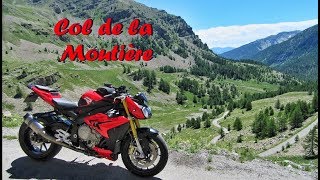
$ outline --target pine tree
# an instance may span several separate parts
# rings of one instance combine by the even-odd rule
[[[251,101],[247,101],[246,106],[246,111],[250,111],[252,109],[252,105]]]
[[[290,120],[290,124],[292,129],[301,127],[302,125],[303,119],[304,121],[303,116],[301,110],[299,106],[296,106],[294,110],[291,115]]]
[[[179,124],[177,128],[178,132],[181,132],[181,125]]]
[[[225,135],[225,134],[222,127],[221,127],[219,131],[219,133],[222,139]]]
[[[287,121],[285,117],[284,116],[280,116],[278,119],[278,123],[279,131],[282,132],[286,130],[287,130]]]
[[[202,116],[202,121],[204,121],[210,118],[209,117],[209,116],[207,112],[204,112]]]
[[[227,109],[231,112],[232,112],[234,108],[234,104],[233,101],[230,101],[228,104]]]
[[[231,129],[231,125],[229,123],[227,126],[227,130],[230,131]]]
[[[311,131],[310,129],[310,131],[305,139],[303,147],[304,147],[305,151],[305,157],[308,158],[312,158],[318,155],[318,129],[316,125]]]
[[[183,105],[186,99],[187,101],[187,97],[184,95],[183,91],[178,91],[176,95],[176,97],[177,103],[182,105],[182,103]]]
[[[154,69],[151,73],[151,81],[152,85],[156,85],[157,81],[156,83],[156,75]]]
[[[207,118],[204,123],[204,127],[207,128],[209,128],[211,126],[211,122],[209,118]]]
[[[195,124],[194,129],[199,129],[201,126],[201,118],[199,117],[197,117]]]
[[[170,86],[168,82],[165,82],[161,77],[159,84],[159,90],[160,90],[168,94],[170,93]]]
[[[274,111],[272,107],[270,105],[269,110],[269,115],[272,116],[274,115]]]
[[[265,128],[267,124],[267,119],[263,111],[260,111],[258,115],[256,117],[252,125],[252,132],[256,134],[256,137],[260,138],[264,138],[266,136],[266,132]]]
[[[192,126],[191,121],[192,120],[188,119],[186,121],[186,128],[190,128]]]
[[[193,97],[193,103],[197,104],[195,103],[197,103],[197,98],[195,94]]]
[[[313,112],[317,112],[318,110],[318,96],[315,92],[312,100],[312,108]]]
[[[194,128],[196,125],[196,120],[193,118],[191,118],[191,124],[190,122],[191,126],[189,127]]]
[[[299,100],[297,103],[297,104],[300,108],[304,119],[307,119],[308,115],[309,117],[309,112],[310,112],[308,104],[304,101]]]
[[[277,131],[275,123],[274,118],[269,118],[267,124],[267,128],[266,126],[267,130],[267,133],[268,137],[274,137],[276,135],[276,131]]]
[[[275,108],[278,109],[280,109],[281,103],[280,105],[280,100],[278,98],[275,104]]]
[[[171,130],[172,133],[175,134],[175,127],[172,127]]]
[[[242,128],[242,123],[240,118],[238,117],[237,116],[234,122],[233,126],[235,130],[240,131]]]
[[[158,89],[162,91],[164,91],[165,87],[164,88],[165,85],[163,84],[165,84],[163,79],[161,77],[159,84],[159,88]]]

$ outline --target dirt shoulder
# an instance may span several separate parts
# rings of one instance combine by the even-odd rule
[[[20,147],[17,139],[12,140],[2,139],[3,148],[2,169],[2,178],[6,179],[89,179],[142,179],[128,172],[122,162],[120,157],[118,161],[114,162],[108,160],[91,157],[81,154],[65,148],[52,160],[45,162],[39,162],[32,160],[26,156]],[[316,174],[274,164],[268,161],[257,159],[250,162],[241,163],[220,155],[212,155],[212,161],[208,163],[208,154],[205,152],[194,154],[188,154],[181,152],[172,151],[169,155],[169,162],[163,171],[151,179],[229,179],[280,179],[295,179],[299,180],[310,179],[317,179]]]

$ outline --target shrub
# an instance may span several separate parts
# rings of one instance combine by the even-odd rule
[[[240,134],[237,138],[237,143],[241,143],[243,141],[242,138],[242,134]]]
[[[18,85],[16,89],[16,96],[15,94],[14,98],[22,98],[24,94],[23,93],[19,85]]]
[[[240,131],[242,128],[242,123],[239,117],[237,117],[234,122],[233,126],[235,130]]]

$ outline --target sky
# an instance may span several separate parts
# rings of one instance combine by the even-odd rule
[[[303,30],[313,25],[318,24],[318,0],[199,0],[195,1],[189,0],[135,0],[148,6],[167,11],[168,13],[180,16],[188,23],[203,42],[207,43],[210,48],[215,47],[238,47],[253,41],[259,39],[285,31],[299,30]]]

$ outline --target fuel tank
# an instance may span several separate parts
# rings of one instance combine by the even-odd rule
[[[90,90],[88,91],[83,94],[78,102],[78,106],[87,106],[93,103],[94,102],[101,101],[103,98],[103,96],[95,91],[94,90]]]

